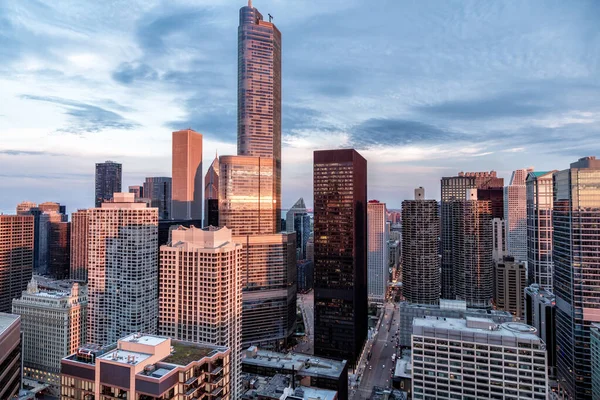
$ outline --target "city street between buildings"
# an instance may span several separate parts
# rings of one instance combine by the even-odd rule
[[[377,332],[372,339],[367,342],[367,348],[359,365],[358,372],[358,387],[350,389],[349,396],[349,400],[360,400],[370,398],[374,386],[385,387],[391,387],[391,377],[394,369],[395,363],[392,359],[392,354],[398,354],[399,350],[396,346],[396,340],[400,325],[399,310],[396,303],[389,302],[385,304],[383,316]],[[370,350],[371,355],[370,360],[367,360]]]
[[[304,321],[306,334],[305,337],[300,339],[300,343],[294,348],[294,352],[309,354],[313,354],[314,350],[314,291],[310,291],[309,293],[299,294],[297,296],[299,306],[302,312]]]

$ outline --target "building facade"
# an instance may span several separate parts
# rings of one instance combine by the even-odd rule
[[[242,311],[242,282],[241,277],[242,245],[232,242],[231,230],[225,227],[220,229],[210,228],[206,230],[181,227],[172,231],[171,245],[161,246],[160,258],[159,305],[159,334],[183,341],[208,343],[229,348],[231,352],[231,392],[234,398],[238,398],[241,387],[240,375],[241,361]]]
[[[164,220],[172,219],[172,177],[146,177],[143,187],[143,197],[149,199],[150,199],[150,206],[153,207],[158,208],[159,215],[159,219]]]
[[[589,349],[590,339],[590,323],[600,322],[597,302],[597,292],[600,288],[600,257],[597,252],[600,247],[600,233],[598,229],[600,222],[600,161],[593,157],[585,157],[571,164],[570,168],[555,173],[553,179],[554,194],[553,207],[553,231],[554,293],[556,297],[557,357],[557,369],[559,385],[568,395],[578,399],[591,397],[591,374]]]
[[[441,277],[441,259],[439,254],[440,221],[438,201],[425,199],[424,189],[420,188],[415,190],[415,200],[406,200],[402,202],[402,231],[403,235],[402,246],[403,294],[406,300],[412,303],[425,304],[438,304],[440,299]]]
[[[116,193],[113,202],[102,203],[102,207],[88,210],[89,223],[88,238],[88,320],[87,328],[88,342],[102,346],[116,342],[119,338],[134,332],[145,332],[156,333],[158,318],[158,246],[157,242],[158,212],[157,208],[149,208],[143,203],[136,203],[132,193]]]
[[[0,313],[0,381],[3,385],[0,385],[0,399],[9,399],[18,396],[21,385],[21,328],[20,317],[14,314]]]
[[[524,262],[516,262],[513,257],[505,256],[502,262],[494,262],[494,305],[496,309],[507,311],[514,315],[519,320],[523,319],[525,311],[524,291],[527,286],[526,267]]]
[[[513,257],[518,261],[527,261],[527,230],[526,181],[527,175],[534,169],[521,169],[513,171],[509,185],[504,188],[504,218],[506,225],[506,242],[508,255]]]
[[[238,42],[238,120],[237,150],[238,155],[272,159],[273,178],[271,179],[274,213],[277,218],[275,229],[272,233],[280,233],[281,197],[281,52],[281,33],[271,21],[264,21],[263,16],[249,1],[248,6],[242,7],[239,13]]]
[[[176,400],[204,398],[208,400],[234,400],[230,390],[230,353],[228,348],[206,344],[177,341],[170,338],[144,334],[135,334],[123,338],[111,346],[106,347],[88,346],[80,348],[76,353],[64,358],[61,363],[61,393],[60,400],[117,399],[149,399]]]
[[[548,355],[548,366],[549,376],[552,380],[556,378],[556,360],[557,356],[556,347],[556,305],[554,293],[542,288],[537,284],[533,284],[525,289],[525,323],[536,328],[538,335],[546,344]]]
[[[274,191],[275,167],[273,158],[269,158],[245,156],[221,156],[219,162],[220,169],[219,178],[219,226],[226,226],[231,229],[236,236],[266,234],[277,234],[280,224],[280,216],[277,212],[277,199]]]
[[[143,185],[133,185],[128,187],[128,192],[134,194],[135,198],[136,201],[144,197],[144,194]]]
[[[368,276],[368,298],[370,302],[375,302],[382,303],[385,301],[389,279],[389,256],[388,241],[389,237],[386,222],[387,212],[385,203],[381,203],[376,200],[370,200],[367,205],[367,226],[368,248],[367,264]]]
[[[468,189],[463,201],[452,201],[453,248],[452,252],[453,261],[454,286],[456,299],[467,301],[467,306],[471,308],[491,308],[491,302],[493,295],[492,224],[491,211],[491,200],[477,200],[477,189]]]
[[[203,182],[202,160],[203,138],[201,134],[190,129],[176,131],[172,133],[172,192],[171,219],[189,219],[202,220],[202,209],[203,197],[202,192]]]
[[[596,399],[600,394],[600,324],[592,323],[590,329],[590,342],[591,364],[591,372],[592,390],[593,398]]]
[[[87,283],[88,277],[88,249],[89,227],[89,217],[88,210],[84,209],[81,209],[71,214],[71,233],[70,256],[70,279],[75,281]]]
[[[122,164],[111,161],[107,161],[103,163],[97,163],[95,169],[95,207],[100,207],[103,202],[113,199],[113,194],[121,192],[122,178]]]
[[[296,241],[294,233],[279,233],[281,234],[238,236],[234,237],[233,242],[242,244],[242,285],[243,291],[242,320],[242,344],[244,348],[253,345],[265,348],[277,349],[285,346],[287,339],[295,332],[296,312],[297,284],[296,255],[295,249]]]
[[[315,355],[347,360],[350,366],[354,367],[367,335],[367,316],[368,298],[367,275],[367,162],[355,149],[347,150],[314,151],[314,245],[315,281],[314,285],[315,339]]]
[[[48,247],[49,225],[49,216],[34,203],[30,202],[23,202],[17,205],[17,215],[33,215],[34,219],[33,225],[34,227],[34,240],[33,271],[37,274],[46,274],[48,266]]]
[[[217,155],[211,164],[204,178],[204,193],[205,197],[204,212],[204,227],[212,226],[219,227],[219,172],[220,174],[219,159]]]
[[[506,247],[506,229],[505,220],[498,218],[492,218],[492,226],[493,252],[492,257],[494,262],[501,262],[507,254]]]
[[[64,221],[66,215],[50,211],[49,216],[48,271],[48,275],[56,279],[67,279],[70,274],[70,256],[71,234],[71,223]]]
[[[413,399],[501,399],[508,398],[547,399],[548,377],[546,367],[546,348],[544,343],[535,333],[535,328],[522,323],[506,323],[499,325],[489,319],[481,318],[472,318],[460,319],[427,317],[422,319],[415,319],[413,323],[412,352],[413,376]]]
[[[12,303],[12,313],[21,316],[21,328],[23,335],[22,351],[23,357],[23,375],[30,379],[44,382],[51,385],[52,394],[58,395],[60,391],[60,365],[61,359],[75,352],[86,340],[87,296],[87,288],[76,283],[72,285],[70,292],[63,292],[44,290],[39,289],[36,280],[32,279],[27,289],[19,299],[14,299]]]
[[[31,279],[33,274],[34,254],[34,217],[30,215],[20,215],[15,216],[5,215],[0,215],[0,312],[10,313],[12,306],[12,300],[20,297],[22,291],[26,289],[28,283]]]
[[[537,283],[543,288],[551,291],[553,287],[553,265],[552,252],[553,230],[552,220],[553,200],[553,173],[558,171],[531,172],[527,175],[526,182],[526,206],[527,228],[527,244],[528,280],[530,284]]]
[[[489,199],[490,203],[490,211],[503,209],[503,206],[499,199],[496,191],[490,191],[490,189],[498,189],[503,187],[504,183],[503,178],[498,178],[495,170],[489,172],[460,172],[457,176],[449,177],[443,177],[441,180],[441,201],[440,205],[441,221],[441,241],[442,263],[442,298],[447,299],[455,299],[453,263],[454,262],[453,249],[454,240],[453,235],[454,230],[453,225],[453,212],[452,203],[456,200],[463,200],[466,189],[477,189],[482,192],[481,200]]]
[[[300,198],[286,214],[286,232],[295,232],[296,234],[297,246],[296,244],[297,252],[297,259],[302,260],[306,259],[306,248],[311,232],[311,222],[310,217],[307,212],[306,206],[303,198]]]

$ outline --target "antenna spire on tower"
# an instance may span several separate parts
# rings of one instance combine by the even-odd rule
[[[252,4],[252,0],[248,0],[248,7],[252,8],[253,7]]]

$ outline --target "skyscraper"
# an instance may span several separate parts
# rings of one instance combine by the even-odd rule
[[[189,129],[173,132],[172,137],[172,203],[171,210],[172,214],[171,219],[202,219],[202,204],[203,200],[202,191],[202,159],[203,137],[201,134]]]
[[[0,343],[2,347],[0,354],[0,368],[2,379],[2,384],[0,387],[0,398],[5,399],[10,399],[18,395],[21,388],[21,371],[22,361],[20,316],[11,314],[0,313]]]
[[[562,170],[554,174],[553,230],[554,292],[556,296],[557,356],[557,368],[559,385],[571,396],[576,399],[591,398],[590,357],[590,325],[595,322],[600,322],[600,314],[598,310],[600,285],[600,233],[598,229],[600,225],[600,161],[593,157],[585,157],[571,164],[569,169]]]
[[[85,330],[87,311],[87,289],[85,285],[81,286],[77,283],[73,284],[69,292],[65,292],[50,290],[40,290],[34,278],[28,285],[27,290],[23,292],[20,298],[12,300],[12,312],[21,316],[21,327],[23,334],[23,352],[24,376],[34,380],[41,381],[50,384],[53,394],[58,395],[60,384],[60,363],[61,359],[75,352],[86,341]]]
[[[531,172],[527,175],[526,182],[527,248],[528,254],[527,258],[528,266],[528,279],[531,284],[536,283],[543,289],[552,291],[553,285],[553,263],[552,252],[553,232],[552,221],[553,199],[553,173],[558,171],[547,171]]]
[[[526,265],[522,262],[516,262],[512,256],[505,256],[502,261],[494,263],[494,303],[495,309],[507,311],[511,313],[519,320],[524,318],[525,311],[524,296],[524,292],[527,287],[526,270]]]
[[[23,202],[17,205],[17,215],[34,215],[34,237],[33,272],[37,274],[46,274],[48,267],[48,257],[49,231],[49,216],[34,203],[30,202]]]
[[[219,172],[220,174],[219,159],[217,155],[216,155],[205,176],[204,185],[205,202],[204,207],[204,226],[219,226]]]
[[[510,184],[504,188],[504,218],[506,225],[506,243],[508,255],[513,256],[518,261],[527,261],[527,218],[526,195],[526,178],[528,173],[533,171],[533,169],[520,169],[514,171],[511,177]]]
[[[367,305],[368,301],[367,274],[367,161],[354,149],[317,151],[314,152],[314,269],[315,355],[348,360],[349,365],[355,366],[367,334]]]
[[[498,191],[489,189],[499,189],[503,187],[503,178],[498,178],[495,171],[489,172],[460,172],[457,176],[441,178],[441,238],[442,260],[442,298],[447,299],[455,299],[452,249],[454,240],[453,237],[452,202],[455,200],[464,200],[465,189],[477,189],[482,192],[481,200],[490,200],[491,211],[497,214],[503,209],[501,198]],[[495,216],[501,218],[501,214]]]
[[[242,245],[233,242],[231,232],[228,228],[208,228],[204,230],[193,228],[180,227],[172,232],[172,240],[169,245],[161,246],[160,255],[159,316],[159,333],[177,340],[192,342],[202,342],[227,347],[231,350],[232,366],[231,379],[232,399],[240,398],[241,380],[241,372],[242,278],[241,264],[242,260]]]
[[[219,226],[226,226],[232,230],[234,236],[266,234],[272,234],[277,233],[280,219],[277,209],[273,190],[274,168],[274,159],[270,158],[243,156],[221,156],[219,163],[220,168],[219,179]]]
[[[386,205],[376,200],[370,200],[367,205],[367,223],[368,253],[367,259],[368,281],[368,297],[369,301],[381,303],[385,301],[389,279],[389,253],[388,244],[389,236],[386,222],[387,212]]]
[[[133,193],[135,195],[135,199],[136,201],[139,199],[144,197],[144,193],[143,186],[141,185],[135,185],[133,186],[129,186],[128,189],[129,193]]]
[[[403,294],[408,302],[420,304],[439,304],[441,274],[440,276],[441,260],[439,253],[440,220],[438,202],[434,200],[425,200],[424,190],[420,188],[415,190],[415,200],[405,200],[402,204],[402,228],[403,238],[402,242]]]
[[[147,177],[144,182],[143,189],[144,198],[150,199],[151,207],[156,207],[159,211],[159,219],[164,220],[171,219],[172,213],[171,209],[172,207],[172,178],[168,177]]]
[[[477,200],[477,189],[467,189],[465,199],[452,201],[453,246],[452,250],[453,260],[453,274],[456,299],[466,301],[468,308],[491,308],[491,302],[493,295],[492,227],[491,208],[491,200]]]
[[[296,247],[297,251],[297,259],[302,260],[306,259],[306,247],[311,231],[311,222],[303,198],[300,198],[286,214],[286,232],[296,232],[296,239],[297,243]]]
[[[89,223],[88,236],[88,342],[103,346],[113,343],[125,335],[136,332],[156,333],[158,314],[158,246],[157,242],[158,212],[157,208],[147,208],[146,203],[134,203],[134,194],[126,193],[115,193],[114,201],[102,203],[102,207],[88,210]]]
[[[22,292],[27,286],[32,277],[33,268],[34,242],[34,217],[29,215],[23,216],[0,215],[0,312],[10,313],[12,306],[12,299],[19,298]]]
[[[253,7],[250,0],[247,7],[242,7],[239,14],[238,45],[238,155],[273,158],[273,204],[277,218],[275,232],[280,232],[281,196],[281,33],[273,23],[264,21],[261,13]]]
[[[89,218],[88,210],[84,209],[81,209],[71,214],[71,233],[70,256],[70,279],[75,281],[87,283],[88,277],[88,252]]]
[[[112,199],[114,193],[121,192],[122,176],[122,164],[111,161],[107,161],[104,163],[96,163],[95,182],[95,207],[100,207],[103,202]]]

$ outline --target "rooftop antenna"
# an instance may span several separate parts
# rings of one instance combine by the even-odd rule
[[[253,8],[252,4],[252,0],[248,0],[248,7]]]
[[[272,22],[273,18],[273,17],[269,12],[268,16],[269,18],[269,22]]]

